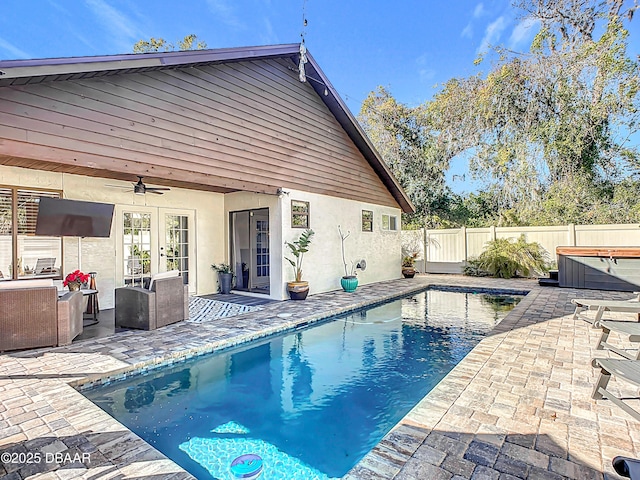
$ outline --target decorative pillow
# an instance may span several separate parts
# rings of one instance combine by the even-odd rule
[[[53,279],[29,279],[31,280],[9,281],[4,281],[0,282],[0,289],[17,289],[28,288],[49,287],[53,286]]]
[[[151,279],[149,286],[149,290],[151,291],[153,289],[153,285],[156,280],[168,278],[178,277],[179,275],[179,270],[172,270],[170,271],[158,273],[152,276]]]

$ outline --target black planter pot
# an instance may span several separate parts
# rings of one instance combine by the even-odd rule
[[[302,300],[306,299],[309,291],[309,287],[308,282],[289,282],[287,285],[288,292],[291,300]]]

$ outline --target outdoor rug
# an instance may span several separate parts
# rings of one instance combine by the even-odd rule
[[[262,310],[262,307],[243,305],[212,300],[194,296],[189,298],[189,319],[185,321],[196,323],[200,323],[220,318],[234,316],[253,311]]]

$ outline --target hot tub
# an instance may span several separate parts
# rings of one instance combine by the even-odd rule
[[[634,247],[557,247],[556,251],[558,262],[559,278],[559,287],[565,287],[619,291],[640,291],[640,248]]]

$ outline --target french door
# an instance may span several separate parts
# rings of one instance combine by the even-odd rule
[[[179,270],[185,282],[190,285],[190,291],[195,291],[195,271],[194,240],[194,211],[148,207],[118,207],[118,235],[121,240],[117,248],[118,268],[117,273],[125,285],[146,285],[153,274],[173,270]]]

